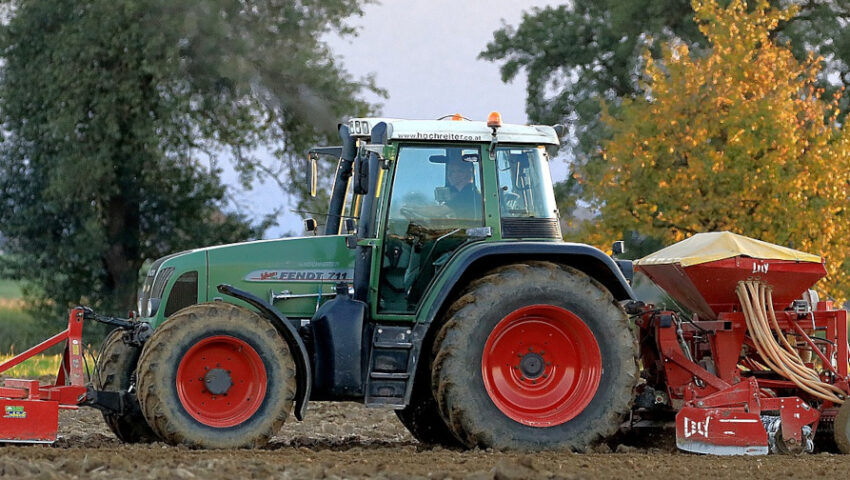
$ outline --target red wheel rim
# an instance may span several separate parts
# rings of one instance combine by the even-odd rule
[[[598,389],[602,372],[602,361],[599,346],[589,327],[577,316],[566,309],[549,305],[534,305],[517,309],[501,320],[489,335],[482,356],[482,375],[487,392],[497,408],[510,418],[522,424],[537,427],[547,427],[562,424],[574,418],[588,406]]]
[[[176,381],[178,397],[186,411],[195,419],[205,425],[222,428],[238,425],[250,418],[260,407],[265,397],[267,377],[265,367],[258,353],[247,342],[231,336],[221,335],[203,339],[188,350],[181,360],[178,368]]]

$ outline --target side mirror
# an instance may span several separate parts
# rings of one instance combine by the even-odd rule
[[[309,179],[310,191],[311,197],[316,197],[317,193],[318,171],[318,155],[310,155],[310,169],[309,173],[310,177]]]
[[[308,218],[304,220],[304,225],[305,231],[314,233],[313,234],[315,236],[318,228],[318,224],[317,221],[313,218]]]
[[[612,248],[612,256],[623,254],[626,250],[624,241],[620,240],[622,241],[617,241],[613,243]]]

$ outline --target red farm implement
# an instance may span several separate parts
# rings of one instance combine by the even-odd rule
[[[52,443],[57,439],[59,410],[73,410],[86,405],[106,412],[127,411],[130,405],[135,405],[135,396],[129,392],[110,392],[98,391],[86,382],[84,366],[82,331],[85,320],[94,320],[124,329],[127,342],[139,341],[149,334],[149,328],[147,324],[97,314],[85,307],[77,307],[69,311],[67,328],[45,341],[0,364],[0,375],[16,366],[49,349],[64,344],[62,359],[55,380],[52,384],[43,384],[33,379],[6,379],[0,387],[0,443]]]
[[[686,451],[719,454],[755,454],[813,451],[816,432],[828,442],[834,440],[841,451],[847,451],[848,421],[848,343],[846,311],[834,309],[831,302],[820,302],[807,289],[827,273],[820,258],[726,233],[699,235],[638,261],[636,266],[694,314],[689,316],[648,306],[635,307],[645,385],[638,399],[639,415],[649,418],[664,408],[675,410],[677,446]]]
[[[85,308],[75,308],[70,311],[67,329],[1,364],[0,369],[1,374],[40,353],[50,348],[64,343],[65,347],[61,364],[54,385],[43,385],[37,380],[6,379],[0,389],[0,439],[5,442],[36,443],[56,441],[58,426],[58,413],[60,409],[76,409],[86,397],[86,387],[84,383],[84,377],[82,345],[82,331],[85,315]]]

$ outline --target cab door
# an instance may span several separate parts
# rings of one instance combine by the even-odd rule
[[[376,310],[378,314],[413,314],[426,288],[454,251],[470,238],[468,229],[484,227],[482,188],[482,153],[479,145],[452,145],[446,146],[424,145],[402,145],[399,149],[393,172],[381,248]]]

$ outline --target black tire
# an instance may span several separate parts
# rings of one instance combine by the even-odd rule
[[[419,370],[414,384],[410,403],[403,409],[395,411],[398,418],[416,440],[427,445],[437,445],[450,448],[459,448],[463,446],[440,415],[438,405],[432,391],[430,379],[431,375],[430,362],[426,362]],[[423,362],[427,361],[427,357],[420,360]]]
[[[580,271],[548,262],[527,262],[502,267],[492,271],[470,285],[448,310],[445,323],[435,339],[432,385],[441,415],[459,440],[467,447],[475,447],[532,451],[558,449],[581,451],[615,434],[630,409],[637,380],[637,348],[626,314],[604,287]],[[497,406],[486,389],[482,372],[482,356],[490,334],[509,314],[536,306],[561,311],[566,310],[596,341],[602,370],[598,377],[598,387],[585,393],[588,403],[570,418],[552,426],[535,426],[512,419]],[[509,338],[518,340],[526,337],[515,333]],[[548,366],[553,362],[537,362]],[[530,380],[523,375],[522,381]]]
[[[841,405],[834,421],[834,428],[833,433],[836,447],[839,452],[843,454],[850,454],[850,401],[845,400],[845,403]]]
[[[108,334],[103,343],[96,362],[94,385],[97,390],[104,391],[117,391],[128,390],[132,383],[137,363],[141,353],[141,348],[125,344],[122,339],[124,333],[123,329],[115,329]],[[124,443],[147,443],[157,440],[157,436],[147,423],[136,401],[135,408],[129,413],[122,415],[103,413],[103,417],[110,430]]]
[[[265,445],[280,429],[285,422],[291,410],[296,390],[295,364],[286,343],[271,324],[254,312],[226,303],[216,302],[190,306],[176,313],[157,329],[145,345],[137,369],[139,398],[143,414],[155,432],[166,442],[204,448],[251,448]],[[241,356],[248,351],[257,358],[254,363],[266,377],[265,383],[250,375],[229,377],[231,372],[227,370],[228,385],[216,396],[207,389],[210,377],[198,378],[199,383],[193,385],[194,378],[178,377],[178,371],[184,358],[197,359],[194,348],[221,340],[246,347],[232,348]],[[202,421],[187,409],[178,390],[178,380],[184,393],[195,387],[193,395],[200,396],[214,402],[234,402],[251,401],[251,397],[234,396],[246,381],[251,385],[264,385],[265,391],[262,397],[255,395],[256,405],[243,409],[250,416],[237,420],[225,420],[230,424],[216,424]],[[208,362],[225,361],[223,355]],[[226,362],[223,368],[231,368]]]

